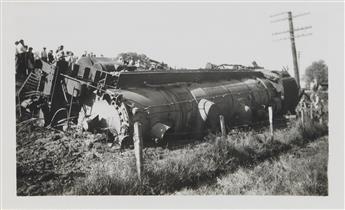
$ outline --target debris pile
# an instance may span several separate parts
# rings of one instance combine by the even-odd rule
[[[83,177],[90,168],[93,163],[101,161],[105,158],[112,158],[120,155],[119,150],[113,147],[109,147],[106,143],[106,137],[102,134],[92,134],[88,132],[76,133],[75,129],[64,133],[60,131],[32,126],[30,128],[22,130],[17,136],[17,195],[32,195],[69,194],[74,183],[78,178]],[[121,153],[122,156],[127,153]]]
[[[150,58],[144,54],[138,54],[134,52],[130,52],[126,53],[121,53],[114,59],[118,62],[123,65],[130,66],[136,66],[138,71],[151,70],[168,70],[172,68],[163,62],[159,62]]]

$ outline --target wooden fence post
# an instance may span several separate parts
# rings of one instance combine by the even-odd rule
[[[67,119],[67,127],[69,130],[70,126],[70,120],[72,108],[73,101],[75,89],[74,87],[73,89],[70,101],[68,114]]]
[[[220,124],[222,137],[226,137],[226,129],[225,125],[224,116],[222,115],[219,116],[220,120]]]
[[[134,140],[134,147],[136,160],[136,164],[137,170],[138,178],[141,182],[141,177],[143,169],[143,147],[142,130],[142,126],[140,122],[135,122],[134,125],[134,136],[133,134]]]
[[[270,134],[272,141],[273,139],[273,133],[274,135],[273,130],[273,113],[272,108],[270,105],[268,108],[269,116],[270,130]]]
[[[313,119],[313,105],[311,102],[310,107],[310,117],[312,121]]]

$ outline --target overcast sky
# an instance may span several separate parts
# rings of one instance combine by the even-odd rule
[[[271,20],[286,17],[286,14],[272,19],[270,15],[286,11],[292,11],[294,15],[310,11],[310,15],[297,18],[293,21],[296,29],[302,26],[312,26],[312,30],[307,30],[296,34],[313,32],[312,36],[301,37],[296,40],[297,51],[300,52],[300,60],[301,74],[305,73],[304,69],[314,61],[321,59],[327,62],[332,55],[328,50],[328,42],[334,42],[330,25],[337,21],[343,21],[336,18],[344,11],[342,7],[325,3],[181,3],[82,3],[7,3],[4,11],[6,19],[4,25],[11,35],[10,40],[24,39],[28,45],[39,51],[44,46],[55,51],[58,45],[64,45],[67,50],[74,51],[78,56],[85,50],[111,57],[115,57],[120,52],[132,52],[143,53],[156,60],[163,61],[173,67],[197,68],[204,67],[208,61],[216,64],[231,63],[250,65],[254,59],[258,64],[270,69],[280,69],[284,66],[289,66],[290,72],[293,72],[290,40],[276,42],[272,40],[289,37],[288,33],[278,36],[272,36],[272,33],[288,30],[288,20],[277,23],[270,23]]]

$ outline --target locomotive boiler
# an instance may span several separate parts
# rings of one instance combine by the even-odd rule
[[[75,65],[70,71],[63,71],[62,75],[67,93],[77,99],[81,107],[78,116],[78,125],[85,130],[102,132],[106,131],[112,135],[115,141],[121,144],[132,142],[135,122],[141,124],[144,143],[158,142],[179,136],[185,136],[194,137],[201,136],[210,131],[216,133],[219,129],[219,119],[221,115],[224,117],[226,125],[230,127],[241,125],[250,125],[258,121],[267,120],[267,107],[271,106],[275,115],[282,115],[289,112],[293,114],[298,101],[299,90],[296,81],[286,71],[274,71],[250,68],[239,70],[225,69],[219,70],[209,69],[187,70],[153,71],[127,71],[121,72],[98,69],[88,66]]]

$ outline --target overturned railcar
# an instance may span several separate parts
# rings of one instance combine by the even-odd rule
[[[205,69],[189,70],[153,71],[142,72],[130,71],[120,72],[114,71],[110,72],[90,67],[76,65],[70,70],[60,72],[68,93],[78,100],[81,107],[78,116],[78,124],[86,130],[93,131],[106,131],[111,133],[115,140],[121,144],[132,141],[133,135],[133,126],[135,122],[141,123],[144,143],[148,142],[165,140],[172,137],[181,136],[201,136],[210,131],[217,131],[219,127],[219,115],[224,116],[225,122],[229,127],[245,124],[249,125],[259,120],[267,120],[267,106],[272,106],[275,115],[282,115],[289,112],[293,113],[298,102],[298,95],[299,91],[296,81],[286,71],[271,71],[262,69],[234,70],[211,70]]]

